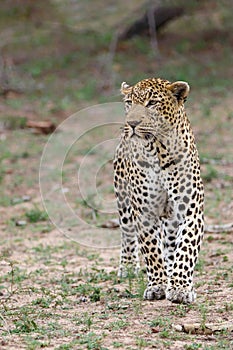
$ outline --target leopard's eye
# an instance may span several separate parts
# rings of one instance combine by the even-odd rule
[[[160,102],[161,101],[155,100],[149,100],[146,105],[146,107],[154,106]]]

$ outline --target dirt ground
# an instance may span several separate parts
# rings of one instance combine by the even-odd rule
[[[1,270],[1,303],[3,312],[1,318],[1,349],[35,349],[39,348],[58,349],[196,349],[233,349],[232,338],[233,310],[232,297],[232,246],[233,242],[231,234],[207,234],[205,240],[195,275],[195,285],[198,296],[195,304],[190,306],[174,305],[167,301],[148,302],[142,300],[142,293],[145,286],[145,278],[143,274],[136,278],[130,277],[125,280],[119,280],[116,275],[119,250],[95,250],[82,247],[70,241],[55,230],[48,232],[31,233],[30,230],[15,230],[7,235],[2,253]],[[2,224],[2,233],[6,232],[6,227]]]

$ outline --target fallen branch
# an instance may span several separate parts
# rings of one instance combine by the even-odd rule
[[[205,225],[205,232],[210,233],[214,233],[229,232],[233,231],[233,223],[227,223],[229,224],[213,225]],[[101,227],[106,228],[114,228],[114,229],[119,227],[119,223],[118,219],[112,219],[102,224]]]
[[[233,162],[230,160],[220,159],[216,159],[202,158],[201,161],[202,164],[220,165],[222,166],[231,165],[233,164]]]
[[[205,232],[212,233],[214,233],[229,232],[233,231],[233,223],[227,223],[229,224],[213,225],[205,225]]]
[[[204,325],[200,323],[182,324],[173,324],[172,327],[175,330],[180,332],[184,332],[190,334],[200,334],[209,335],[218,332],[226,331],[231,332],[233,332],[233,323],[228,322],[220,324],[218,323],[212,323],[214,324],[208,323],[204,324]]]
[[[151,16],[153,16],[154,26],[154,30],[158,31],[162,27],[168,22],[184,14],[184,12],[183,8],[179,7],[153,7],[153,8],[149,10],[150,17],[149,15],[148,17],[148,11],[145,12],[143,16],[138,19],[121,33],[119,36],[120,41],[121,40],[127,40],[136,35],[149,35],[151,31]]]

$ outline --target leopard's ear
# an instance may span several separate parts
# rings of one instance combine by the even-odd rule
[[[178,81],[171,84],[167,87],[177,99],[178,101],[179,102],[183,100],[185,102],[189,93],[190,89],[190,88],[187,82],[182,81]]]
[[[131,93],[132,89],[132,87],[125,82],[122,82],[121,87],[121,94],[126,95],[130,93]]]

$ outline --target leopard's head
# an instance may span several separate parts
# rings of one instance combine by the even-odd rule
[[[124,134],[126,138],[130,138],[134,136],[147,140],[153,137],[162,137],[171,132],[178,124],[182,123],[182,119],[185,117],[184,104],[189,92],[189,86],[187,82],[179,81],[172,83],[166,80],[152,78],[143,80],[132,86],[129,85],[123,81],[121,88],[121,92],[124,96],[125,109],[126,113],[126,120],[124,130]]]

